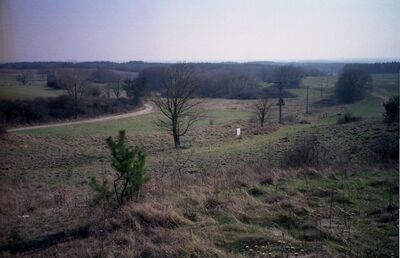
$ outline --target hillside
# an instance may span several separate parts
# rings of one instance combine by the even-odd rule
[[[301,88],[289,90],[298,97],[287,99],[284,109],[284,126],[277,123],[277,106],[273,107],[265,129],[259,129],[251,112],[252,100],[204,99],[202,106],[206,115],[183,140],[184,149],[173,150],[171,137],[156,127],[153,122],[162,114],[156,113],[113,121],[33,130],[6,134],[1,138],[0,185],[1,220],[0,249],[2,256],[39,257],[61,254],[66,257],[88,256],[159,257],[296,257],[372,256],[398,257],[398,162],[377,154],[398,139],[399,131],[398,124],[386,124],[382,120],[383,99],[396,93],[394,75],[373,75],[374,90],[367,98],[350,105],[325,105],[323,100],[330,99],[336,77],[318,77],[304,78]],[[89,183],[91,177],[108,178],[113,174],[104,138],[116,135],[119,129],[127,129],[129,145],[142,147],[148,157],[146,166],[152,180],[144,187],[142,200],[129,203],[104,220],[102,210],[90,205],[94,195]],[[347,110],[364,118],[359,122],[336,124],[337,116]],[[296,151],[314,153],[308,163],[298,165],[295,160]],[[305,113],[306,86],[309,86],[310,115]],[[236,139],[234,135],[236,127],[242,128],[242,138]]]

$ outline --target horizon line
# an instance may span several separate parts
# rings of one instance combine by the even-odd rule
[[[130,62],[157,63],[355,63],[353,62],[362,63],[368,63],[391,62],[400,62],[400,57],[376,57],[354,58],[329,58],[307,59],[273,59],[269,60],[257,59],[234,59],[218,60],[194,59],[178,60],[180,59],[172,60],[134,60],[130,59],[126,60],[114,60],[110,59],[86,60],[69,59],[63,60],[52,60],[18,61],[10,61],[0,62],[0,64],[21,63],[32,63],[39,62],[48,63],[52,62],[71,63],[99,62],[127,63]]]

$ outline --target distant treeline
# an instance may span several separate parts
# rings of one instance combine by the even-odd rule
[[[33,69],[44,70],[66,68],[93,69],[103,69],[116,70],[138,72],[145,68],[157,65],[162,65],[157,63],[147,63],[140,61],[133,61],[120,63],[105,61],[97,61],[93,62],[40,62],[28,62],[6,63],[0,64],[0,69]]]
[[[368,63],[345,63],[331,62],[333,63],[325,62],[251,62],[243,63],[231,62],[209,63],[205,62],[192,64],[200,69],[223,70],[239,71],[248,74],[253,74],[257,73],[262,69],[266,67],[273,67],[285,65],[291,65],[303,68],[307,70],[318,70],[324,73],[338,73],[343,69],[345,70],[349,68],[359,69],[369,73],[397,73],[400,68],[400,62]],[[41,70],[45,69],[70,68],[93,69],[102,69],[138,72],[150,67],[157,67],[171,65],[168,63],[163,63],[136,61],[122,62],[100,61],[92,61],[90,62],[32,62],[0,63],[0,69],[37,69]]]
[[[399,62],[367,64],[322,63],[289,63],[267,62],[231,63],[191,63],[196,72],[197,86],[196,95],[200,97],[232,98],[243,99],[258,98],[261,94],[265,93],[264,85],[260,82],[271,83],[277,82],[276,71],[283,67],[287,70],[283,72],[283,77],[290,78],[285,84],[285,87],[298,87],[303,77],[308,76],[320,76],[328,74],[334,74],[344,70],[353,69],[361,70],[367,73],[395,73],[399,72],[400,66]],[[162,92],[164,73],[171,63],[148,63],[140,61],[134,61],[122,63],[110,62],[81,62],[77,63],[67,62],[29,62],[0,64],[0,69],[37,69],[40,74],[47,74],[48,86],[55,88],[58,86],[55,81],[54,71],[67,68],[84,69],[90,69],[90,75],[87,80],[94,83],[102,83],[111,84],[129,78],[138,77],[144,80],[148,90]],[[124,72],[136,72],[137,74],[129,74]],[[272,96],[271,90],[267,93]]]
[[[311,67],[305,68],[293,65],[285,66],[257,64],[242,64],[236,63],[232,64],[222,63],[191,63],[195,72],[196,84],[196,96],[201,97],[247,99],[258,98],[265,92],[264,87],[261,82],[272,83],[284,79],[286,80],[285,87],[299,87],[302,77],[325,75],[320,70]],[[170,64],[163,64],[157,65],[153,64],[153,66],[143,68],[140,72],[131,74],[109,69],[101,68],[93,69],[91,72],[86,70],[81,72],[87,74],[87,80],[93,83],[103,83],[108,85],[108,87],[115,87],[122,81],[128,79],[139,79],[143,81],[148,91],[158,92],[162,93],[164,77],[168,69]],[[47,86],[54,88],[62,88],[57,82],[57,73],[71,68],[59,68],[43,70],[47,77]],[[277,94],[271,90],[266,93],[272,97]],[[277,72],[284,73],[279,76]]]
[[[343,70],[347,70],[351,69],[360,70],[366,73],[371,74],[382,74],[399,73],[400,71],[400,62],[389,62],[387,63],[379,63],[359,64],[361,63],[355,64],[348,64],[343,67]]]
[[[302,78],[306,76],[314,76],[323,75],[322,71],[312,68],[306,68],[295,66],[283,66],[271,65],[249,64],[193,64],[196,73],[196,90],[195,95],[199,97],[225,98],[244,99],[250,99],[259,98],[262,94],[266,93],[271,97],[275,96],[276,92],[265,90],[261,82],[273,83],[283,78],[277,78],[278,71],[283,71],[287,80],[285,86],[294,88],[299,86]],[[168,68],[167,66],[157,66],[143,69],[138,76],[146,81],[147,88],[151,91],[157,91],[162,93],[163,89],[163,81],[164,75]]]
[[[28,62],[6,63],[0,64],[0,69],[32,69],[43,70],[65,68],[96,69],[119,70],[123,71],[138,72],[150,67],[159,67],[172,65],[169,63],[149,63],[141,61],[118,62],[102,61],[94,61],[90,62]],[[344,65],[343,63],[291,63],[269,62],[251,62],[243,63],[229,62],[211,63],[203,62],[201,63],[192,63],[193,65],[202,70],[206,69],[215,70],[229,70],[235,72],[239,71],[251,75],[258,74],[260,70],[266,67],[275,67],[285,65],[291,65],[304,68],[308,70],[318,70],[324,72],[330,72],[334,73],[339,72]]]
[[[272,83],[277,81],[276,75],[276,71],[283,67],[285,70],[285,77],[290,77],[290,80],[286,82],[285,87],[298,87],[302,78],[306,76],[319,76],[325,74],[312,65],[303,66],[291,65],[285,65],[282,63],[190,63],[194,68],[196,75],[196,96],[201,97],[247,99],[258,98],[265,93],[264,86],[260,82]],[[108,84],[112,87],[117,83],[128,78],[141,78],[145,83],[148,90],[162,93],[163,87],[163,79],[166,71],[171,64],[161,63],[146,63],[138,61],[136,62],[120,63],[108,62],[83,62],[79,63],[57,62],[10,63],[0,65],[0,68],[17,69],[36,69],[43,77],[47,77],[48,86],[54,88],[62,88],[58,85],[56,76],[59,71],[70,69],[86,70],[81,72],[88,74],[87,80],[93,83],[101,83]],[[277,93],[270,91],[267,92],[271,97]],[[129,74],[123,72],[136,72],[136,74]]]

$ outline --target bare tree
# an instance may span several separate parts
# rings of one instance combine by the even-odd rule
[[[153,101],[165,117],[157,121],[157,125],[161,128],[166,130],[172,134],[174,140],[175,148],[179,148],[181,144],[180,141],[180,137],[186,134],[192,125],[201,118],[201,114],[198,108],[199,103],[201,102],[192,100],[195,89],[195,79],[193,67],[188,64],[183,63],[179,64],[176,64],[168,68],[164,77],[163,86],[164,91],[162,95],[154,98]]]
[[[256,101],[253,105],[253,111],[254,113],[257,117],[261,127],[263,127],[266,120],[268,118],[269,112],[270,109],[273,104],[271,103],[269,103],[269,99],[266,97],[264,97],[257,100]]]
[[[123,89],[122,82],[121,84],[121,79],[117,79],[119,80],[108,84],[107,87],[113,91],[114,95],[117,99],[121,96]]]
[[[22,70],[16,77],[16,80],[22,85],[26,85],[32,77],[32,73],[30,71],[26,70]]]
[[[87,85],[88,83],[86,79],[87,75],[78,69],[63,69],[56,72],[57,81],[61,88],[67,91],[68,95],[73,98],[74,103],[74,107],[75,119],[77,118],[78,112],[78,106],[81,99],[86,93],[88,88]]]
[[[103,92],[108,99],[109,99],[111,98],[112,88],[110,84],[108,84],[103,88]]]
[[[146,96],[147,92],[147,79],[140,75],[135,79],[131,78],[127,78],[122,82],[124,82],[124,86],[123,87],[127,96],[130,97],[135,105],[138,105],[145,96]]]

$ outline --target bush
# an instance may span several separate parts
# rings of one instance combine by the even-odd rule
[[[350,112],[346,112],[344,115],[339,117],[336,123],[339,124],[344,124],[354,122],[360,121],[362,118],[357,116],[353,116]]]
[[[47,118],[48,114],[46,103],[43,103],[44,99],[39,98],[34,100],[0,100],[0,115],[5,123],[20,123],[18,124],[30,123],[39,120],[44,120]]]
[[[316,136],[305,136],[304,138],[295,142],[283,155],[281,162],[281,167],[290,167],[311,166],[318,165],[320,160],[318,148],[319,142]]]
[[[126,135],[125,130],[121,130],[119,133],[118,141],[114,141],[111,137],[107,138],[107,143],[112,155],[112,166],[117,172],[116,176],[113,182],[113,189],[110,189],[105,180],[101,184],[93,177],[90,184],[97,193],[95,200],[95,202],[99,202],[102,200],[110,198],[113,193],[114,195],[115,201],[118,205],[122,205],[127,200],[134,198],[138,199],[142,186],[150,179],[145,170],[145,156],[140,149],[134,149],[125,146]]]
[[[0,118],[4,123],[15,124],[23,124],[37,122],[42,122],[59,119],[71,118],[75,116],[75,108],[73,98],[67,95],[63,95],[55,98],[38,98],[31,100],[0,100]],[[122,98],[116,99],[110,99],[93,96],[89,96],[81,99],[78,103],[78,115],[82,115],[88,117],[109,113],[118,113],[133,109],[136,106],[131,99]],[[94,92],[93,95],[97,95]]]
[[[370,143],[369,148],[371,150],[372,154],[372,160],[379,163],[398,163],[399,159],[399,142],[397,138],[397,137],[384,136],[376,139]]]
[[[7,131],[5,125],[4,124],[0,124],[0,135],[6,134]]]
[[[69,118],[74,116],[75,115],[74,108],[74,101],[71,97],[66,95],[63,95],[56,98],[51,98],[47,99],[48,101],[48,107],[49,117],[60,119],[58,118]],[[78,108],[78,114],[79,112],[79,106]]]
[[[87,95],[90,96],[95,97],[99,97],[101,95],[101,91],[98,87],[92,86],[88,88]]]
[[[357,100],[363,98],[366,91],[368,83],[372,81],[371,77],[367,74],[360,70],[350,69],[345,71],[341,73],[335,87],[335,95],[339,102],[344,103],[352,103]]]
[[[387,122],[398,122],[399,120],[399,96],[394,96],[396,97],[392,97],[387,101],[383,103],[385,110],[384,117],[384,121]]]
[[[62,89],[61,85],[59,84],[55,75],[53,74],[48,74],[47,77],[47,86],[54,89]]]
[[[287,123],[290,124],[294,124],[298,122],[298,119],[296,115],[286,115],[288,116],[284,116],[282,119],[285,124]]]

